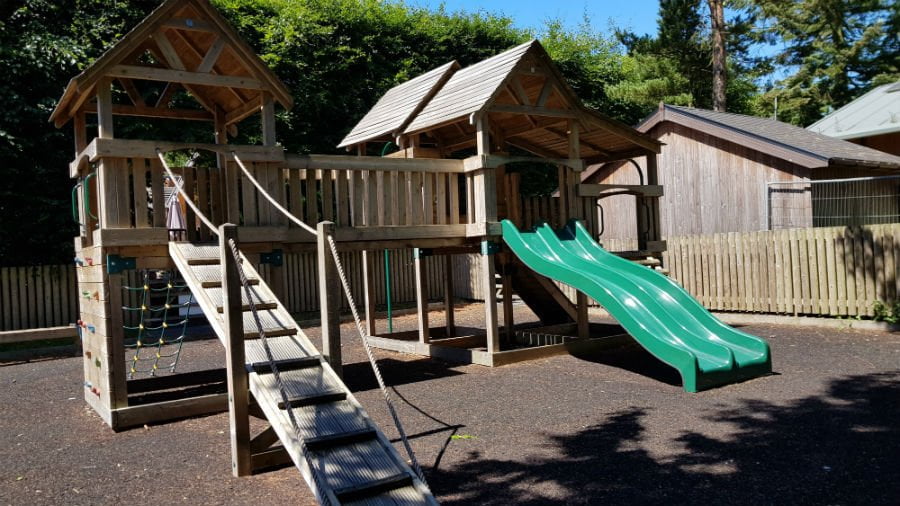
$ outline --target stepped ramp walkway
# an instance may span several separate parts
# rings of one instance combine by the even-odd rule
[[[226,347],[230,361],[242,353],[248,388],[252,397],[248,412],[265,418],[271,427],[252,440],[246,452],[256,451],[254,458],[265,464],[266,453],[281,449],[269,447],[279,441],[322,504],[410,505],[437,504],[410,452],[411,465],[406,462],[372,420],[329,364],[299,327],[286,309],[239,250],[235,241],[221,235],[229,233],[224,227],[217,229],[195,208],[199,218],[220,236],[220,243],[170,242],[170,255],[216,334]],[[229,321],[227,281],[223,284],[223,272],[234,268],[240,280],[240,322]],[[231,405],[233,452],[236,407]],[[243,343],[242,350],[229,349],[230,343]],[[409,449],[402,427],[398,426],[402,438]]]

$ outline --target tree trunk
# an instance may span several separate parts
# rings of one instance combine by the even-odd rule
[[[726,82],[727,78],[726,63],[725,34],[724,7],[724,0],[708,0],[710,11],[713,47],[712,52],[713,82],[712,98],[713,100],[713,110],[721,112],[726,112]]]

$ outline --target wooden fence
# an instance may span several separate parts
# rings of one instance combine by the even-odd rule
[[[663,262],[670,275],[707,307],[712,310],[835,316],[872,316],[876,300],[891,304],[898,300],[900,280],[896,270],[900,264],[900,224],[853,227],[808,228],[744,233],[729,233],[667,238],[668,250],[664,253]],[[631,249],[633,245],[628,241],[603,241],[611,251]]]
[[[18,267],[0,267],[0,331],[6,331],[63,326],[75,322],[78,318],[77,286],[74,265],[52,265],[48,266]]]

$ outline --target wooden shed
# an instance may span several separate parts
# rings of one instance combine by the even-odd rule
[[[806,182],[894,174],[900,169],[900,157],[769,119],[663,104],[636,128],[664,144],[658,159],[658,176],[665,193],[660,200],[661,234],[662,238],[686,235],[766,230],[772,227],[771,192],[779,192],[778,197],[789,204],[783,207],[794,226],[813,226],[817,215],[829,211],[819,206],[814,209],[812,191]],[[635,239],[635,200],[625,196],[612,196],[599,201],[601,239]],[[582,184],[639,184],[646,164],[642,157],[633,160],[594,165],[583,173]],[[897,215],[898,200],[886,198],[882,204],[886,214]],[[896,188],[881,183],[878,191],[896,194]]]

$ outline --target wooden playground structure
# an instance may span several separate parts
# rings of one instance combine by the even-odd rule
[[[638,200],[639,250],[626,255],[636,258],[658,256],[666,247],[660,239],[654,159],[661,145],[583,105],[536,40],[464,69],[454,61],[389,90],[340,144],[354,155],[290,154],[276,144],[275,107],[294,104],[286,88],[206,0],[167,1],[68,85],[51,119],[59,128],[72,120],[75,131],[75,158],[68,169],[75,180],[80,234],[75,241],[87,403],[114,429],[211,412],[230,411],[235,475],[293,460],[321,501],[334,504],[374,498],[434,502],[421,476],[402,459],[341,382],[340,301],[346,289],[337,252],[362,251],[365,283],[361,332],[371,346],[494,366],[591,345],[586,296],[579,294],[575,305],[549,280],[533,273],[502,248],[500,219],[526,226],[536,212],[525,219],[516,163],[541,163],[555,170],[559,181],[558,207],[552,214],[558,224],[580,218],[596,229],[596,199],[608,194],[630,194]],[[130,354],[140,352],[143,321],[137,327],[137,352],[125,333],[129,271],[177,271],[227,350],[227,369],[129,378]],[[430,326],[422,259],[432,255],[447,258],[480,252],[483,286],[502,285],[502,323],[495,290],[485,289],[483,332],[462,336],[455,327],[451,275],[445,280],[445,326]],[[397,247],[415,249],[419,326],[413,334],[378,332],[372,290],[375,255]],[[285,290],[281,259],[285,252],[317,252],[323,350],[318,353],[278,300]],[[213,143],[115,138],[114,125],[127,116],[209,122]],[[644,186],[579,185],[579,173],[586,165],[638,157],[649,159]],[[518,342],[512,309],[516,293],[542,321],[529,332],[573,337],[537,347]],[[176,182],[186,203],[185,230],[175,233],[167,226],[166,179]],[[243,119],[259,114],[263,145],[229,145]],[[215,154],[215,164],[170,167],[169,152]],[[229,391],[179,396],[151,396],[213,383],[227,384]],[[353,459],[347,455],[362,455],[368,471],[337,476],[329,471]],[[251,438],[247,416],[266,418],[272,427]],[[386,142],[395,143],[399,151],[377,157]],[[197,106],[181,106],[189,96]],[[253,266],[265,266],[263,277]]]

